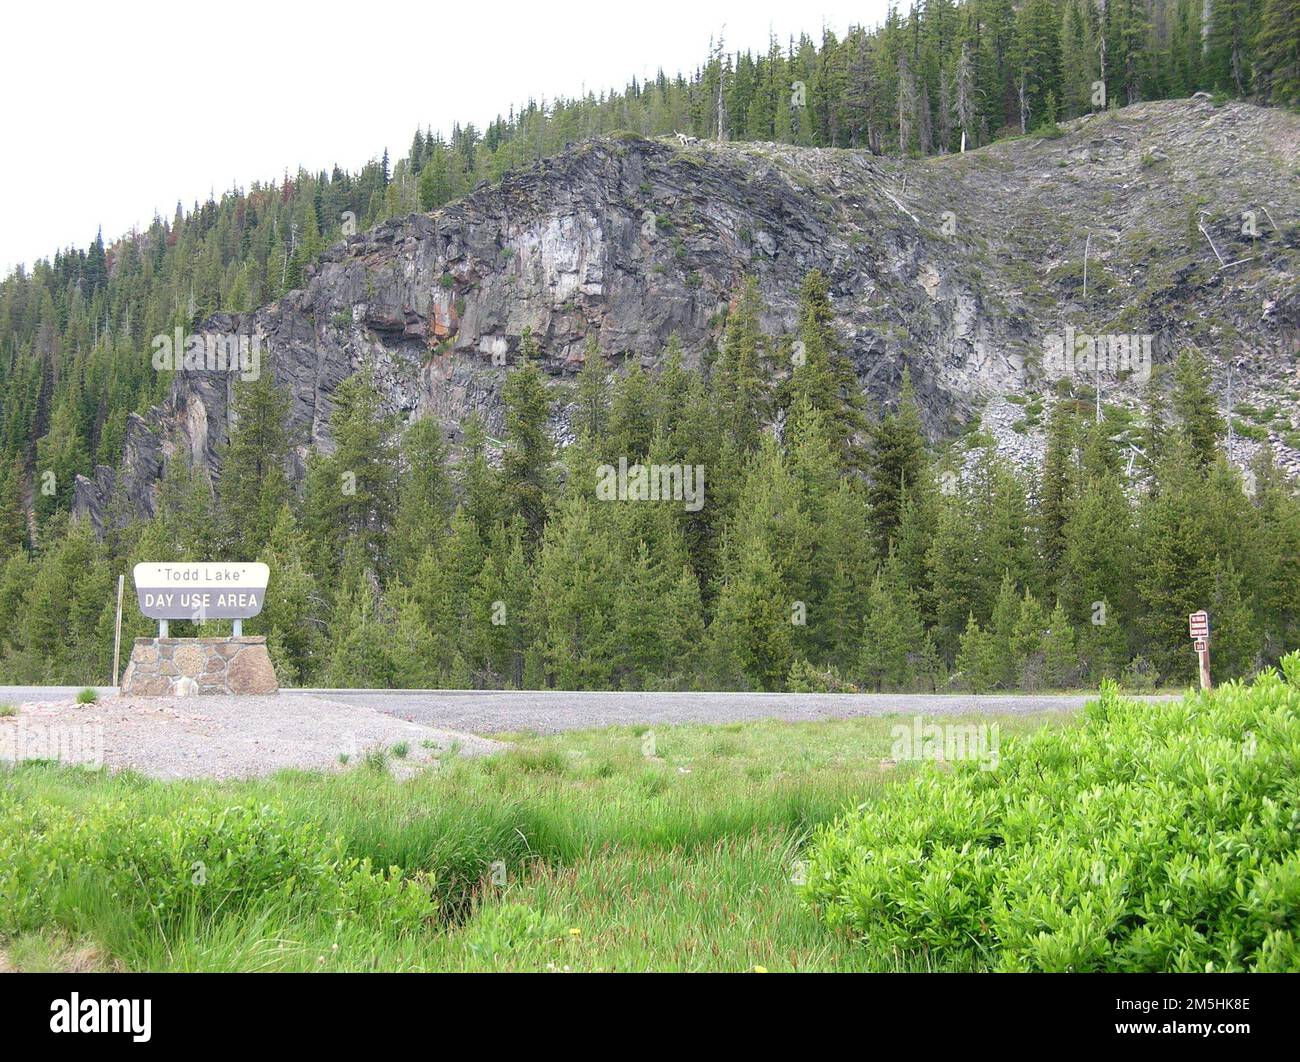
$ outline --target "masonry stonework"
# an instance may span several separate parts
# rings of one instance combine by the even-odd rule
[[[136,638],[121,686],[123,696],[175,696],[237,694],[262,695],[278,692],[278,685],[264,637],[241,637],[237,638]]]

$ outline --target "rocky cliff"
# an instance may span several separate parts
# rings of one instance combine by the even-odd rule
[[[328,448],[331,397],[338,383],[368,360],[373,361],[389,408],[410,417],[437,416],[452,436],[468,411],[480,410],[494,432],[501,422],[500,383],[526,328],[538,339],[546,370],[561,390],[578,368],[589,335],[611,359],[633,356],[653,367],[674,332],[696,362],[718,340],[727,304],[746,275],[756,276],[764,296],[768,331],[793,332],[800,279],[815,266],[828,276],[842,337],[866,393],[881,404],[893,401],[906,366],[917,388],[927,429],[937,440],[978,419],[1013,458],[1033,459],[1041,430],[1023,400],[1052,384],[1042,357],[1052,334],[1150,335],[1153,360],[1167,362],[1187,343],[1202,348],[1222,373],[1234,364],[1237,396],[1275,412],[1248,445],[1272,445],[1293,470],[1300,468],[1297,361],[1300,350],[1300,117],[1244,104],[1213,105],[1204,99],[1150,103],[1074,121],[1057,137],[1026,137],[958,155],[895,161],[860,152],[762,144],[690,145],[625,136],[585,142],[434,213],[391,220],[328,250],[300,290],[250,314],[213,316],[198,330],[209,335],[263,335],[266,369],[293,395],[292,417],[304,443]],[[163,405],[130,420],[122,463],[77,482],[75,509],[100,523],[118,491],[135,512],[150,513],[162,467],[180,451],[218,475],[218,446],[228,432],[235,374],[182,370]],[[1139,388],[1121,376],[1102,379],[1106,402],[1130,403]]]

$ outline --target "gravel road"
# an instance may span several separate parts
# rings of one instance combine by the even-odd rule
[[[282,769],[342,770],[341,753],[354,768],[370,749],[406,744],[406,755],[388,760],[393,774],[406,775],[447,755],[483,755],[505,747],[500,742],[412,722],[364,706],[297,694],[258,697],[209,696],[177,698],[108,696],[91,705],[77,706],[69,696],[52,697],[50,687],[22,691],[0,687],[0,702],[16,706],[16,714],[0,718],[0,763],[26,759],[50,759],[116,769],[129,768],[157,778],[238,778],[268,775]],[[37,693],[38,697],[18,697],[18,692]]]
[[[1093,698],[1083,695],[965,695],[682,693],[631,693],[536,691],[441,691],[312,690],[302,691],[345,703],[362,705],[415,722],[479,734],[510,732],[556,733],[568,730],[639,724],[722,723],[759,719],[795,721],[886,715],[1024,714],[1049,711],[1072,712]],[[1143,699],[1168,700],[1176,697],[1164,696]]]

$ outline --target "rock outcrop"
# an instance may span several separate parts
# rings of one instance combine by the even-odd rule
[[[559,386],[579,369],[585,342],[594,335],[606,357],[655,364],[674,333],[693,362],[717,343],[729,301],[747,274],[758,278],[771,333],[795,331],[799,282],[814,267],[827,274],[844,344],[866,394],[878,404],[893,402],[906,367],[916,387],[927,429],[935,439],[971,426],[992,398],[1042,392],[1051,384],[1042,366],[1045,338],[1072,325],[1081,333],[1148,333],[1156,363],[1195,343],[1217,364],[1238,363],[1237,398],[1266,397],[1294,416],[1299,396],[1293,377],[1300,339],[1299,117],[1276,110],[1195,100],[1145,104],[1070,122],[1060,137],[1024,137],[960,155],[896,161],[856,151],[805,149],[770,144],[692,145],[624,136],[585,142],[435,212],[391,220],[326,251],[301,290],[250,314],[214,316],[197,330],[212,336],[264,335],[263,365],[292,394],[292,419],[304,446],[330,447],[329,421],[335,387],[367,360],[373,363],[389,409],[409,417],[436,416],[453,436],[468,411],[479,410],[494,435],[501,423],[500,382],[527,328],[539,343],[545,369]],[[74,510],[102,524],[111,508],[149,514],[164,464],[181,452],[217,476],[237,372],[180,371],[164,404],[129,422],[122,462],[77,481]],[[1031,417],[1011,431],[1000,421],[984,426],[1013,457],[1034,457],[1041,431]],[[1132,380],[1108,379],[1106,402],[1131,402],[1138,389]],[[1296,469],[1300,460],[1285,431],[1270,429],[1269,443]],[[564,402],[555,429],[565,435]]]

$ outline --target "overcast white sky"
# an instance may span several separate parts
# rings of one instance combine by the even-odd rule
[[[630,77],[690,71],[707,56],[710,39],[725,23],[728,50],[765,48],[770,30],[783,40],[803,30],[818,36],[824,24],[841,35],[850,24],[874,25],[883,19],[887,0],[813,0],[807,4],[770,0],[678,0],[541,3],[444,3],[379,0],[344,4],[233,0],[190,9],[175,3],[13,3],[6,8],[0,96],[5,102],[3,161],[0,165],[0,276],[64,247],[88,245],[101,224],[106,241],[186,204],[237,185],[339,164],[353,170],[387,146],[394,158],[404,155],[417,124],[448,131],[454,120],[480,125],[524,99],[622,87]]]

